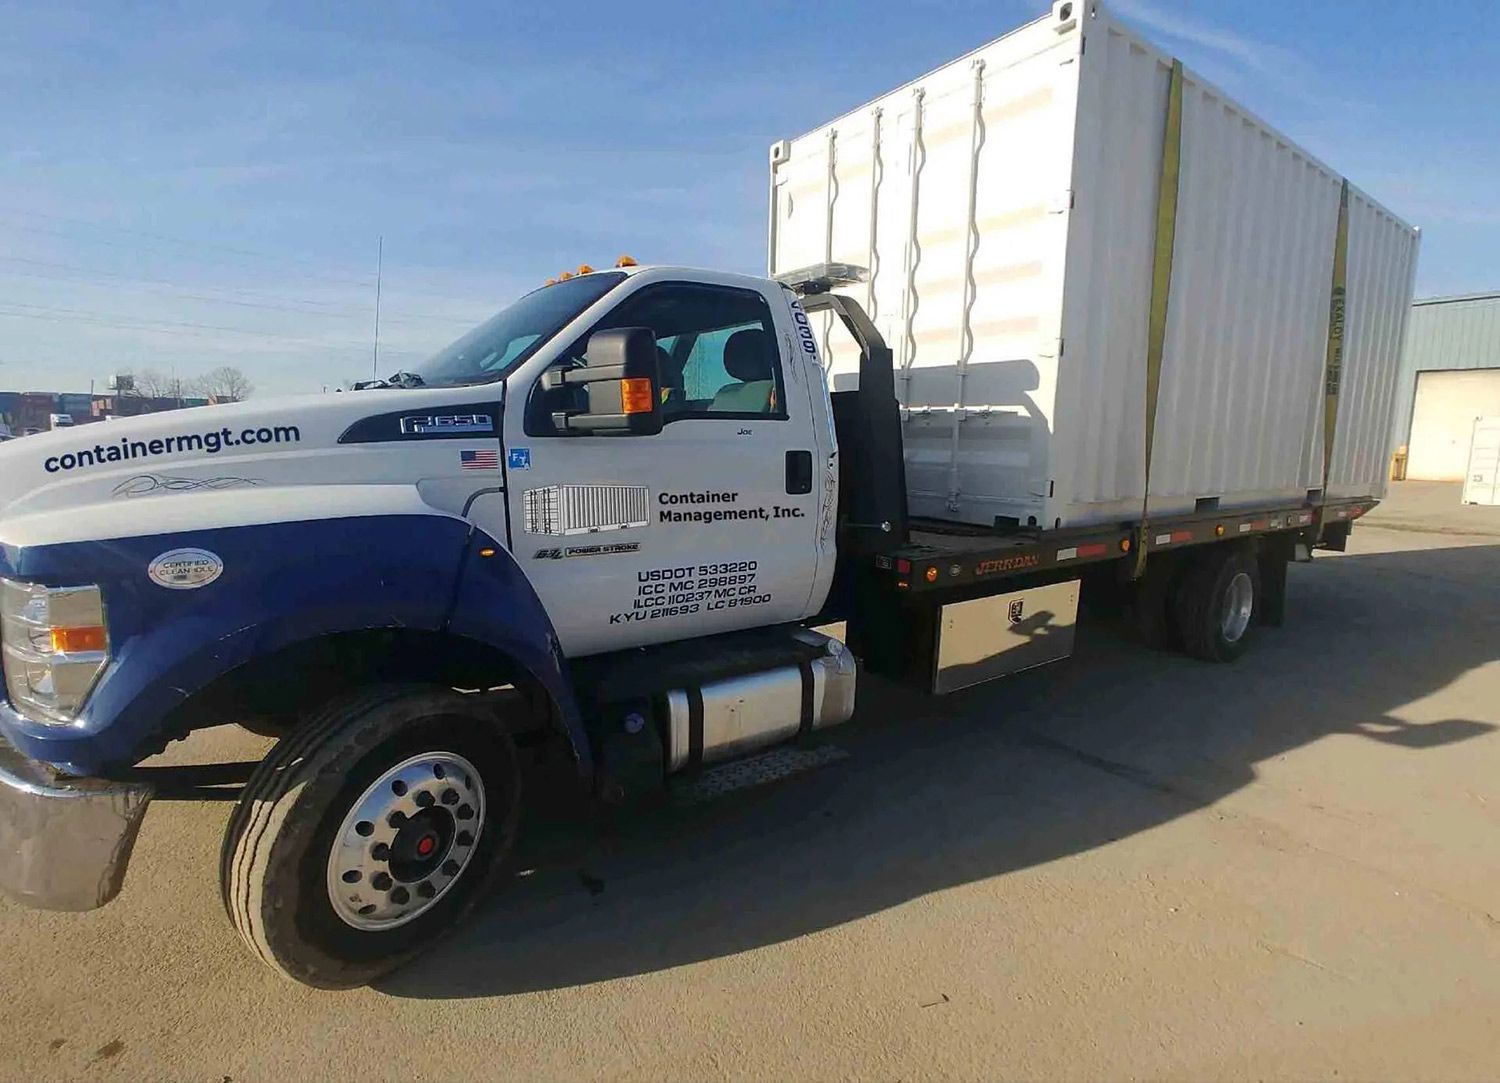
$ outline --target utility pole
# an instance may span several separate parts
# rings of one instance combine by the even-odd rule
[[[374,338],[372,358],[372,369],[371,376],[372,380],[378,379],[379,320],[382,279],[383,275],[383,235],[379,235],[377,243],[377,278],[375,300],[374,325]]]

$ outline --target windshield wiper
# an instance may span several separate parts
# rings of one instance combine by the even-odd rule
[[[407,389],[419,388],[426,385],[426,381],[418,374],[403,371],[399,371],[386,378],[369,381],[354,382],[352,390],[377,389],[388,389],[392,388]]]

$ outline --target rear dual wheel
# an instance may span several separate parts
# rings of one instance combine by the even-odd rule
[[[1172,615],[1183,651],[1193,657],[1208,661],[1229,662],[1243,653],[1254,630],[1261,598],[1261,582],[1258,562],[1250,548],[1242,545],[1226,546],[1219,553],[1211,550],[1196,557],[1177,581],[1172,597]]]
[[[230,919],[257,957],[289,978],[319,988],[342,988],[364,984],[415,956],[463,919],[502,876],[517,833],[520,790],[519,773],[512,739],[458,694],[444,689],[398,686],[366,691],[333,703],[282,740],[254,772],[228,827],[221,862],[221,890]]]

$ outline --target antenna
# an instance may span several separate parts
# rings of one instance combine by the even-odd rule
[[[372,360],[372,379],[378,379],[379,317],[382,279],[383,275],[383,235],[379,235],[378,239],[377,254],[377,279],[375,301],[374,326],[374,336]]]

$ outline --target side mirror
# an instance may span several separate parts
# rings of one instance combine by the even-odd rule
[[[589,384],[587,410],[555,412],[551,417],[557,430],[578,435],[656,435],[662,428],[660,393],[661,373],[655,336],[649,328],[636,327],[598,331],[590,337],[587,349],[588,363],[580,368],[548,371],[542,378],[545,390]]]

